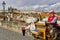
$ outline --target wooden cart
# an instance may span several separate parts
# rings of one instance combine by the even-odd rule
[[[50,27],[49,25],[47,27],[45,23],[43,24],[42,23],[37,23],[35,24],[36,25],[36,30],[38,30],[38,31],[32,32],[32,34],[35,38],[39,38],[44,40],[55,40],[57,38],[56,32],[54,33],[55,34],[54,37],[51,37],[51,35],[50,35],[50,31],[48,30]],[[56,37],[56,38],[55,37]],[[54,39],[55,38],[55,39]]]
[[[47,32],[47,28],[45,24],[46,23],[37,23],[35,24],[36,26],[36,30],[39,30],[36,32],[37,31],[33,32],[32,31],[32,35],[37,38],[44,39],[42,40],[47,40],[47,34],[46,30]]]
[[[36,30],[38,30],[38,32],[32,32],[32,35],[35,37],[40,38],[45,40],[46,38],[46,29],[45,24],[36,23]]]

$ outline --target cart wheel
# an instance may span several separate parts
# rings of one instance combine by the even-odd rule
[[[54,40],[58,39],[57,38],[57,33],[54,33],[54,35],[51,35],[51,38]]]

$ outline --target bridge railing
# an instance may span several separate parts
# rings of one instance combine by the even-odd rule
[[[10,29],[12,30],[21,32],[21,28],[24,26],[27,27],[28,25],[28,23],[22,22],[10,21],[0,21],[0,26],[5,28]],[[25,33],[28,34],[30,32],[28,31]]]

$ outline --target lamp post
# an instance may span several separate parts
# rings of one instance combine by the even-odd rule
[[[3,14],[4,12],[3,17],[4,22],[5,20],[5,6],[6,4],[4,0],[2,4],[3,8]]]

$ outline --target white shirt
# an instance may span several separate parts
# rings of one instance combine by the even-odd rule
[[[33,23],[29,25],[28,24],[27,29],[31,29],[29,30],[31,31],[35,30],[35,24]]]

